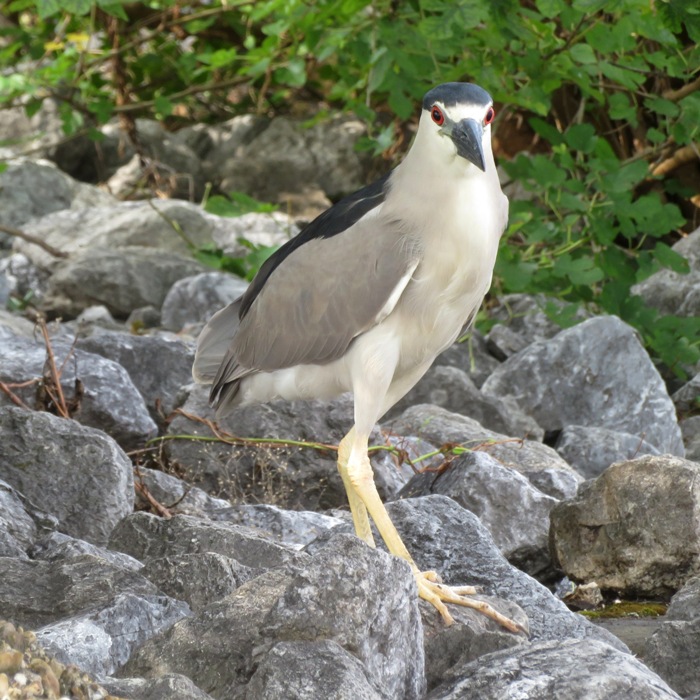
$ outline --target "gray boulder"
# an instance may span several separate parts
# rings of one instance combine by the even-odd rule
[[[37,525],[25,506],[26,499],[6,482],[0,480],[0,557],[10,557],[27,558],[26,552],[35,540],[37,536]]]
[[[658,455],[660,451],[640,437],[600,427],[567,425],[562,430],[555,444],[556,451],[586,479],[596,478],[615,462],[632,459],[642,455]]]
[[[117,595],[105,606],[45,626],[37,631],[37,638],[41,645],[63,662],[76,665],[94,675],[112,674],[127,661],[135,649],[142,645],[146,640],[168,628],[191,612],[185,603],[160,595],[141,595],[125,592]]]
[[[613,590],[622,595],[663,596],[677,591],[690,576],[700,574],[700,465],[683,459],[666,455],[644,457],[614,464],[599,477],[582,485],[576,498],[558,505],[551,512],[551,538],[552,556],[570,579],[583,582],[595,581],[603,589]]]
[[[700,373],[698,373],[674,393],[672,397],[674,403],[679,414],[682,415],[700,410]]]
[[[540,580],[554,578],[548,547],[549,513],[558,501],[544,494],[536,488],[523,476],[514,470],[502,465],[488,453],[474,452],[460,457],[443,470],[419,474],[400,492],[399,497],[412,497],[433,494],[448,496],[477,516],[490,532],[497,546],[510,563]]]
[[[673,250],[686,258],[690,265],[690,273],[683,274],[667,269],[663,269],[655,273],[643,281],[632,287],[632,292],[642,297],[647,305],[657,309],[663,314],[692,317],[700,316],[700,229],[696,229],[693,233],[680,240],[672,246]]]
[[[116,552],[64,534],[56,531],[50,531],[33,544],[29,551],[30,556],[34,560],[57,562],[67,559],[71,559],[86,554],[101,559],[114,566],[125,570],[138,571],[143,568],[143,564],[131,556],[120,552]]]
[[[141,447],[144,441],[157,433],[157,426],[149,415],[144,402],[126,370],[119,364],[98,355],[74,348],[65,338],[54,337],[51,344],[57,368],[61,368],[60,381],[63,393],[71,415],[82,424],[102,430],[126,449]],[[14,394],[28,406],[42,408],[53,406],[53,400],[48,394],[40,392],[36,381],[44,376],[47,359],[46,345],[36,339],[28,339],[5,332],[0,337],[0,348],[4,360],[0,368],[0,381],[10,384],[27,384],[13,389]],[[0,396],[0,405],[12,405],[11,399],[2,392]]]
[[[228,595],[243,583],[253,577],[252,570],[234,559],[212,552],[205,552],[158,557],[148,557],[141,573],[152,582],[162,591],[173,598],[186,602],[193,611],[200,610],[210,603],[217,601]]]
[[[116,249],[92,247],[58,264],[48,282],[45,298],[41,307],[48,313],[68,318],[76,316],[85,308],[98,304],[104,305],[116,319],[125,319],[135,309],[150,305],[156,307],[161,306],[171,286],[178,280],[203,271],[203,265],[179,254],[153,248],[132,246]]]
[[[179,280],[172,285],[163,302],[161,313],[163,328],[177,332],[190,325],[207,322],[213,314],[241,296],[248,287],[248,283],[230,274],[216,271],[199,273]]]
[[[112,204],[116,201],[112,196],[94,186],[78,182],[47,161],[33,161],[18,159],[8,163],[7,169],[0,173],[0,223],[8,227],[25,230],[25,224],[30,221],[63,210],[79,211]],[[0,241],[7,241],[6,234],[0,232]]]
[[[467,373],[476,387],[481,388],[485,380],[500,363],[488,350],[486,340],[482,333],[473,327],[464,341],[454,343],[436,358],[433,366],[444,366],[455,367]]]
[[[421,698],[425,688],[421,631],[414,576],[406,563],[383,552],[370,548],[353,536],[340,535],[331,539],[303,569],[294,571],[282,568],[270,571],[238,588],[233,594],[206,607],[193,617],[183,621],[161,636],[146,643],[130,660],[123,673],[148,677],[177,669],[189,677],[203,690],[218,698],[242,697],[256,670],[263,668],[251,690],[257,692],[273,681],[269,670],[279,656],[278,642],[313,642],[322,653],[326,642],[335,642],[360,663],[370,688],[376,688],[380,697]],[[357,664],[345,669],[347,661],[330,678],[351,676],[364,688]],[[293,679],[298,672],[299,656],[293,655],[286,666],[278,665],[277,677],[287,669]],[[320,655],[313,663],[321,674],[331,672]]]
[[[29,233],[73,257],[94,249],[114,250],[124,248],[156,248],[164,252],[189,255],[193,246],[198,247],[210,242],[218,227],[227,227],[226,221],[206,214],[199,206],[176,200],[155,200],[151,202],[116,202],[110,198],[109,205],[77,209],[65,209],[34,220],[24,228]],[[59,262],[42,249],[26,241],[16,240],[14,249],[27,255],[33,263],[45,269],[53,269]]]
[[[218,147],[209,153],[203,165],[207,175],[223,192],[240,191],[264,201],[277,201],[282,193],[295,193],[306,187],[318,187],[333,199],[355,191],[366,183],[367,155],[357,151],[355,146],[365,132],[365,126],[360,121],[343,117],[320,121],[306,128],[301,121],[286,117],[279,117],[267,122],[245,122],[243,132],[238,128],[239,122],[231,123],[238,133],[245,133],[243,138],[220,139]]]
[[[258,666],[246,689],[246,700],[269,700],[273,698],[286,698],[298,700],[316,700],[320,698],[327,700],[381,700],[385,697],[369,682],[366,669],[356,657],[333,640],[316,641],[281,641],[272,648]]]
[[[673,596],[664,620],[657,631],[650,637],[644,650],[644,661],[656,672],[677,692],[684,697],[700,693],[700,674],[698,674],[697,661],[700,656],[700,577],[693,577]]]
[[[103,609],[110,605],[119,594],[127,594],[138,596],[158,596],[159,590],[139,573],[110,563],[101,558],[86,553],[71,558],[55,561],[32,561],[8,558],[2,558],[2,575],[0,579],[0,603],[3,614],[21,625],[31,628],[40,627],[96,609]]]
[[[260,502],[291,509],[320,510],[346,505],[347,499],[337,468],[337,454],[333,449],[323,450],[273,443],[265,444],[265,438],[337,445],[353,423],[352,400],[347,396],[331,401],[314,401],[276,402],[236,407],[233,412],[218,422],[219,430],[236,437],[259,439],[261,444],[241,442],[237,444],[210,441],[214,436],[210,426],[182,415],[177,415],[168,428],[168,435],[190,435],[203,437],[205,441],[181,439],[167,440],[165,447],[168,458],[180,464],[185,479],[214,495],[249,502]],[[214,421],[214,411],[208,404],[208,387],[195,386],[182,407],[184,413]],[[374,434],[372,443],[385,443],[380,434]]]
[[[567,639],[562,641],[544,641],[490,654],[463,666],[455,675],[427,696],[431,700],[455,700],[466,698],[473,700],[492,700],[496,698],[526,698],[530,700],[549,700],[553,698],[565,698],[573,700],[679,700],[679,696],[660,678],[632,656],[596,640]]]
[[[442,407],[452,412],[467,416],[477,421],[487,429],[507,435],[537,439],[543,437],[543,432],[532,418],[525,415],[514,405],[509,405],[505,400],[482,394],[465,371],[455,367],[436,365],[430,369],[411,391],[390,410],[384,420],[398,415],[411,406],[426,403]]]
[[[502,360],[523,349],[534,342],[553,338],[562,330],[562,326],[552,318],[562,313],[569,324],[575,319],[579,321],[585,320],[589,315],[580,308],[569,315],[565,303],[560,300],[539,295],[517,294],[508,294],[498,298],[498,304],[489,310],[489,318],[499,321],[487,335],[487,344],[491,351]]]
[[[482,388],[484,394],[499,397],[512,397],[523,411],[531,416],[546,430],[558,430],[568,425],[595,426],[628,433],[645,439],[660,451],[683,456],[684,450],[674,408],[663,381],[637,337],[635,331],[619,319],[611,316],[594,318],[561,332],[552,340],[536,342],[504,363],[487,379]]]
[[[167,520],[144,512],[132,514],[122,520],[114,530],[110,539],[110,548],[126,553],[141,561],[157,557],[197,554],[209,552],[223,555],[253,569],[265,569],[305,560],[305,555],[297,553],[294,549],[272,542],[243,526],[222,522],[216,522],[179,514]]]
[[[438,447],[445,445],[459,445],[469,449],[483,451],[495,458],[504,466],[519,472],[545,494],[558,499],[569,497],[575,494],[582,477],[574,470],[551,448],[541,443],[529,440],[515,439],[486,429],[473,419],[450,412],[442,408],[430,405],[416,405],[406,410],[401,416],[384,424],[384,428],[398,435],[417,436]]]
[[[131,700],[212,700],[211,696],[201,690],[187,677],[176,673],[168,673],[150,680],[135,678],[127,678],[119,679],[113,678],[103,679],[102,685],[113,695],[117,697],[129,698]]]
[[[686,451],[686,458],[695,462],[700,462],[700,416],[691,416],[680,421],[680,425],[683,437],[684,444]]]
[[[387,504],[387,509],[408,550],[421,570],[436,571],[447,585],[473,585],[482,587],[486,594],[497,596],[520,606],[527,614],[530,640],[598,639],[626,651],[626,647],[609,633],[591,624],[581,616],[571,612],[542,585],[525,573],[510,565],[500,552],[488,531],[475,515],[447,497],[434,495],[397,501]]]
[[[45,413],[27,411],[17,407],[0,407],[0,476],[33,503],[58,519],[58,529],[67,534],[98,545],[105,544],[113,528],[134,507],[132,464],[117,443],[100,431]]]
[[[77,346],[85,351],[102,356],[124,367],[135,386],[141,395],[152,418],[157,422],[163,423],[163,417],[168,415],[175,407],[177,394],[182,386],[191,382],[191,370],[194,357],[194,348],[176,337],[163,335],[137,335],[122,333],[98,331],[78,340]]]

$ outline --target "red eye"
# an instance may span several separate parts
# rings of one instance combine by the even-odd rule
[[[445,119],[444,115],[441,109],[437,106],[433,106],[431,112],[431,117],[436,124],[440,126],[444,123]]]
[[[495,111],[493,107],[490,107],[487,112],[484,118],[484,126],[486,126],[492,123],[495,117]]]

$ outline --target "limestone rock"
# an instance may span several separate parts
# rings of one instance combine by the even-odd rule
[[[583,485],[577,497],[555,507],[551,514],[551,544],[553,556],[567,575],[574,580],[584,582],[595,581],[603,589],[614,590],[622,595],[659,596],[669,595],[679,589],[689,577],[700,572],[700,465],[680,458],[665,455],[644,457],[614,464],[598,478]]]
[[[59,529],[67,534],[98,545],[105,544],[113,528],[134,507],[132,464],[116,442],[100,431],[46,413],[27,411],[17,407],[0,407],[0,476],[39,507],[57,518]]]
[[[551,340],[536,342],[498,367],[481,388],[484,394],[503,398],[510,395],[525,413],[529,414],[546,430],[558,430],[568,425],[595,426],[628,433],[644,439],[660,451],[682,456],[684,451],[674,408],[662,379],[638,339],[634,330],[616,317],[597,317],[561,332]]]

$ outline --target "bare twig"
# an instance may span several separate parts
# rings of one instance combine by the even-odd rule
[[[168,519],[172,517],[171,511],[154,498],[143,482],[139,480],[134,480],[134,487],[138,494],[142,496],[160,516]]]
[[[157,207],[156,207],[151,199],[148,199],[147,202],[152,209],[162,218],[163,218],[191,250],[196,250],[196,246],[187,235],[179,224],[179,222],[169,217]]]
[[[15,387],[22,386],[26,385],[30,383],[35,383],[39,380],[31,380],[31,382],[26,382],[19,385],[10,384],[10,385],[0,381],[0,391],[6,394],[11,401],[16,405],[27,410],[31,410],[11,389],[10,387]]]
[[[700,158],[700,151],[697,144],[689,144],[678,149],[671,157],[664,160],[653,168],[650,173],[654,176],[664,176],[686,163]]]
[[[37,246],[41,248],[52,256],[60,258],[68,258],[69,254],[55,248],[41,239],[20,230],[0,224],[0,232],[3,232],[11,236],[19,238]]]
[[[41,316],[37,315],[36,321],[41,332],[46,348],[48,369],[48,377],[45,377],[44,388],[55,405],[60,416],[66,418],[70,418],[70,413],[67,406],[61,383],[61,372],[57,367],[50,338],[45,320]]]
[[[662,97],[673,102],[679,101],[693,92],[700,89],[700,76],[693,81],[675,90],[670,89],[663,92]]]

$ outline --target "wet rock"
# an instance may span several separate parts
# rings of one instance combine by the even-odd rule
[[[0,442],[3,446],[0,456],[0,476],[40,508],[58,518],[58,528],[67,534],[98,545],[105,544],[116,523],[133,509],[133,480],[131,463],[116,443],[102,432],[50,414],[28,411],[15,407],[0,408]]]
[[[604,472],[609,466],[618,461],[633,459],[638,456],[649,454],[658,456],[659,450],[638,436],[598,427],[569,425],[564,427],[556,441],[555,450],[586,479],[595,478]]]
[[[599,641],[570,639],[562,641],[545,641],[493,653],[463,666],[454,676],[428,695],[429,700],[454,700],[467,697],[474,700],[485,700],[499,697],[525,697],[529,700],[548,700],[552,698],[585,698],[589,700],[607,700],[612,697],[627,700],[655,700],[680,698],[660,678],[632,656]]]
[[[400,493],[398,497],[410,497],[437,494],[448,496],[477,516],[490,532],[497,546],[510,563],[540,580],[554,579],[556,574],[553,570],[548,549],[549,513],[558,501],[544,494],[536,488],[523,476],[512,469],[503,466],[489,454],[481,452],[472,452],[457,459],[441,472],[425,472],[416,476]]]
[[[662,379],[638,339],[634,330],[615,317],[596,317],[560,333],[552,340],[536,342],[504,363],[487,379],[482,388],[484,394],[502,398],[511,396],[523,411],[531,416],[546,430],[558,430],[568,425],[595,426],[628,433],[645,439],[660,451],[683,456],[684,452],[674,408]]]
[[[700,464],[666,455],[662,456],[647,456],[613,465],[598,478],[583,485],[575,499],[560,504],[551,511],[551,536],[552,555],[567,575],[575,581],[596,581],[601,588],[616,591],[623,595],[666,596],[678,590],[690,576],[700,573]]]

